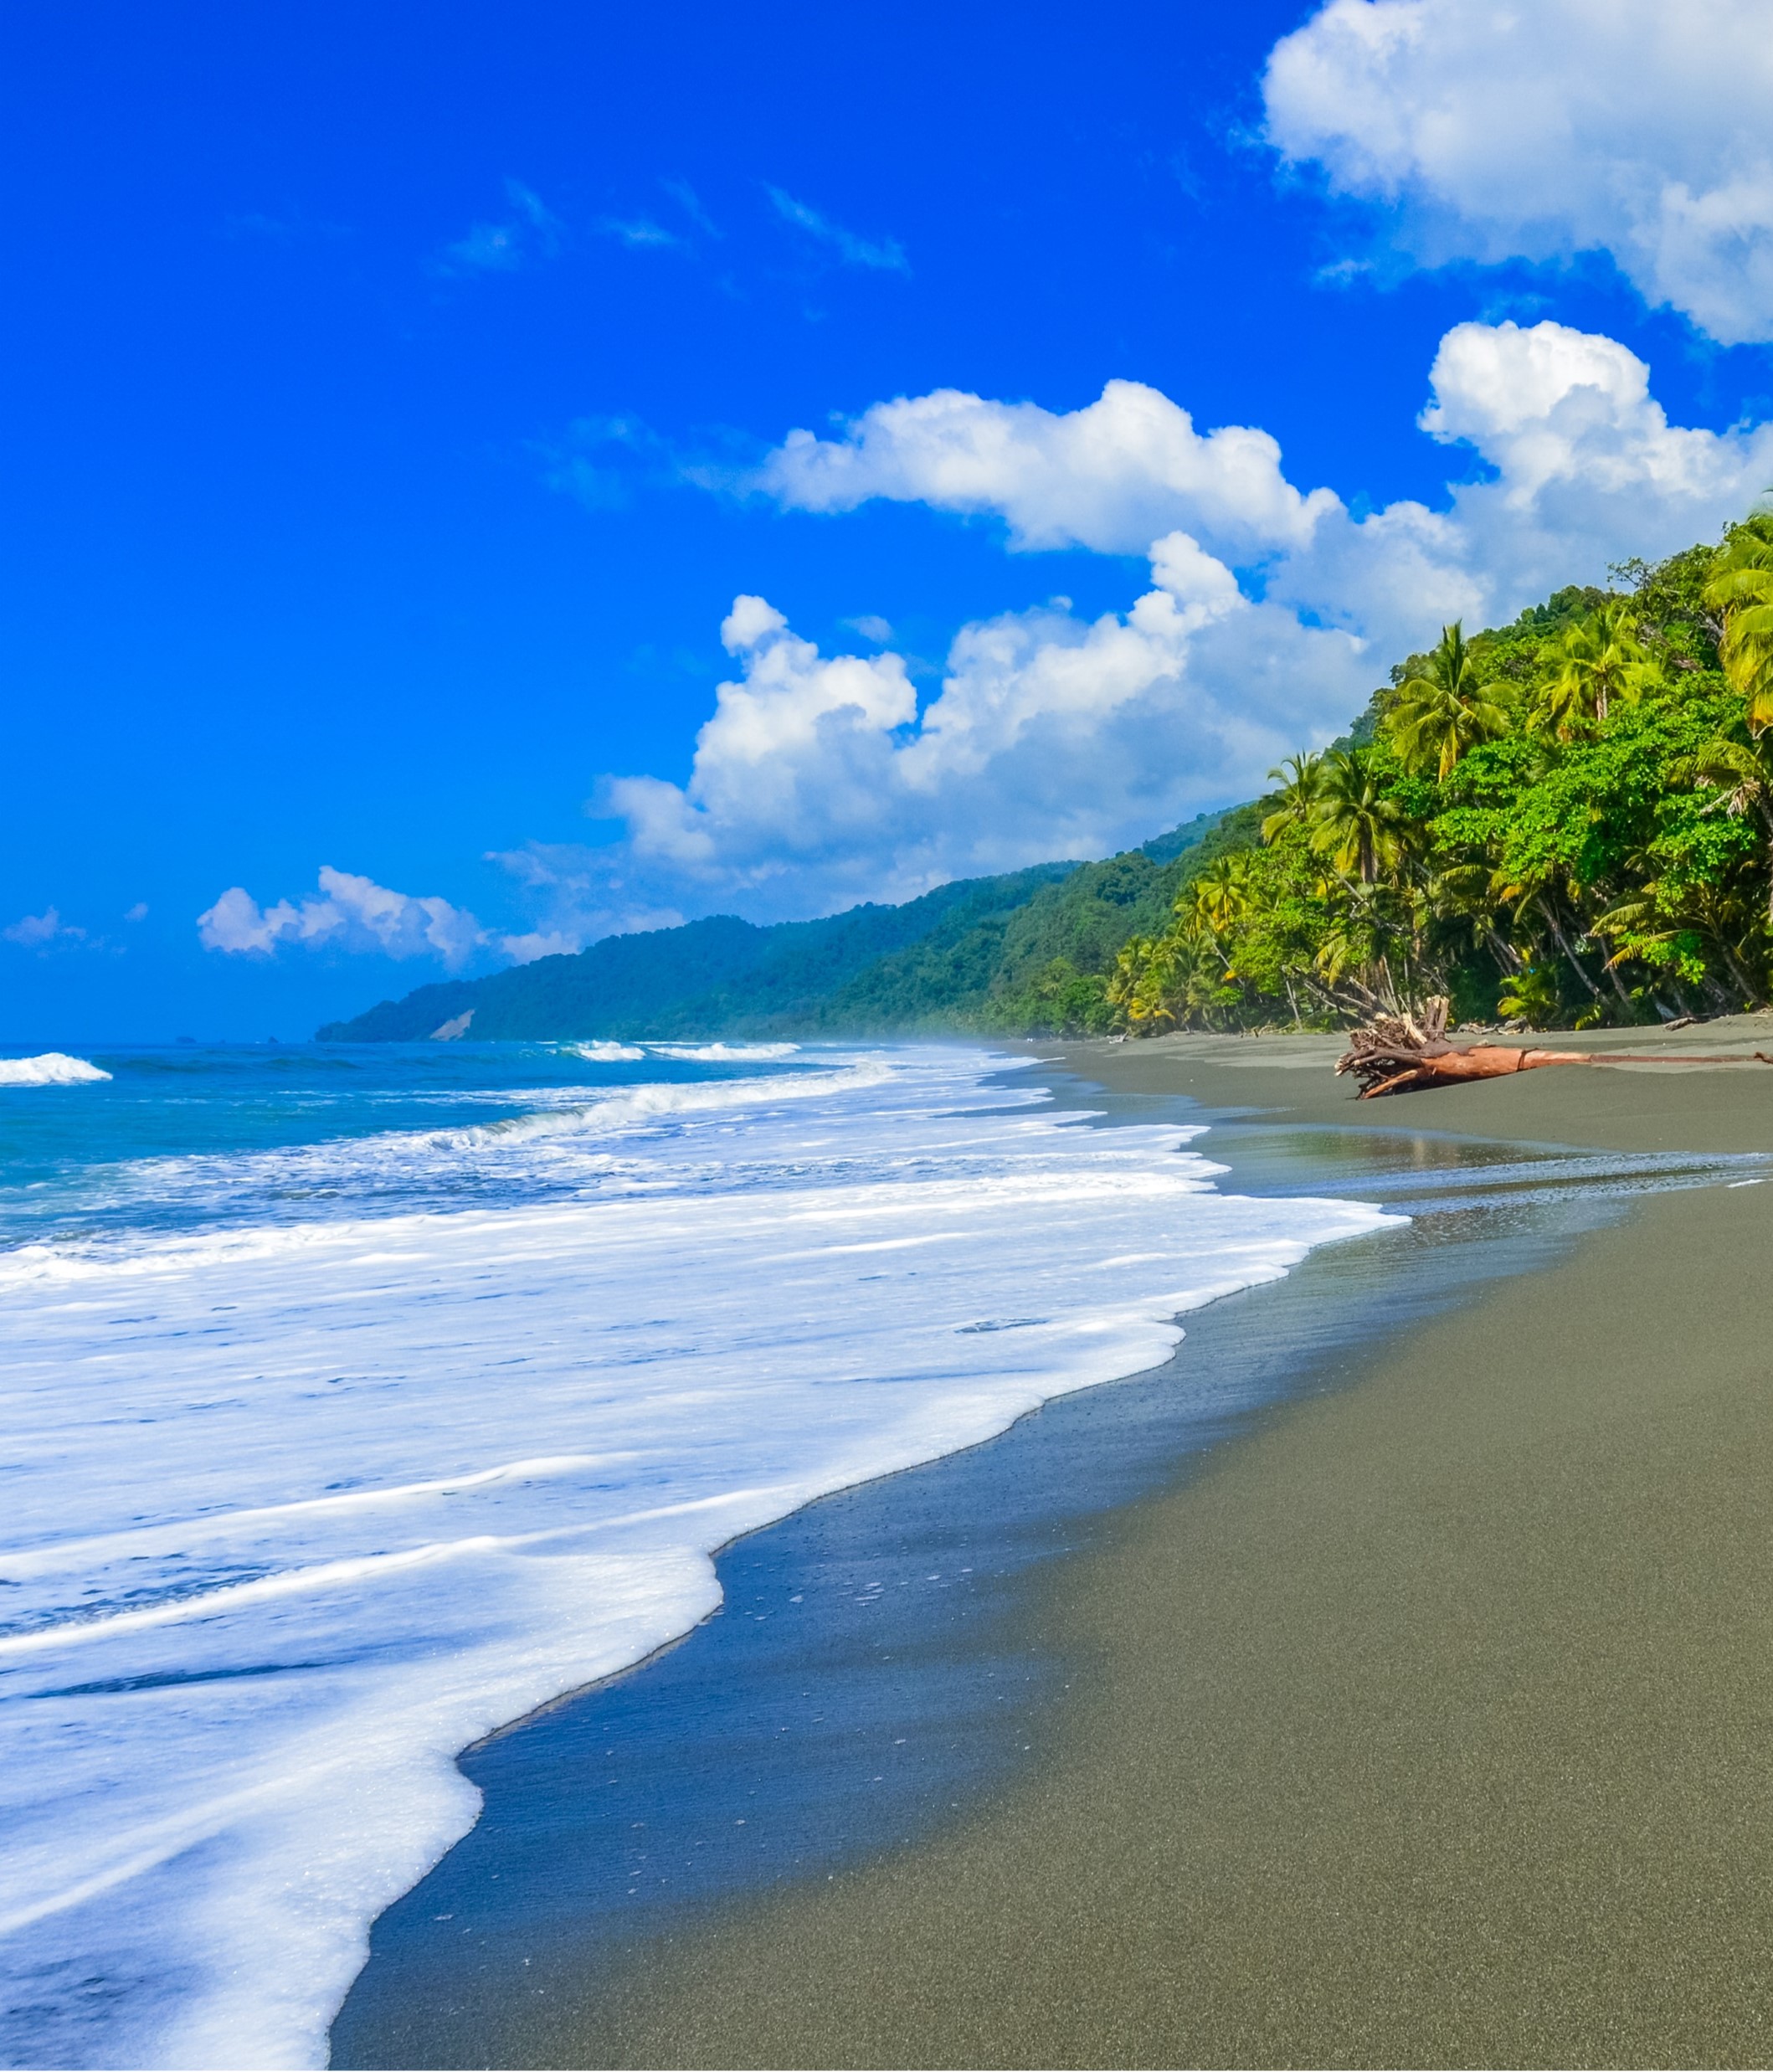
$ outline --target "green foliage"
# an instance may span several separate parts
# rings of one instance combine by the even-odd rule
[[[1469,641],[1450,626],[1436,650],[1398,666],[1344,745],[1284,765],[1243,855],[1224,856],[1179,898],[1169,927],[1125,944],[1107,992],[1128,1031],[1332,1024],[1444,992],[1467,1018],[1496,1014],[1529,1027],[1577,1026],[1763,1005],[1773,979],[1773,517],[1730,528],[1722,548],[1694,548],[1655,567],[1626,564],[1630,594],[1572,588]]]
[[[1495,693],[1494,680],[1484,681],[1458,623],[1444,630],[1442,639],[1421,673],[1404,680],[1389,715],[1389,733],[1406,768],[1414,773],[1429,770],[1444,781],[1469,748],[1507,732],[1509,722],[1508,706]]]
[[[1519,1021],[1532,1030],[1556,1026],[1566,1018],[1557,968],[1546,963],[1524,969],[1503,982],[1497,1003],[1499,1014],[1510,1020]]]
[[[1724,615],[1719,657],[1732,688],[1745,700],[1749,728],[1757,735],[1773,723],[1773,512],[1760,512],[1729,531],[1704,591],[1705,603]]]

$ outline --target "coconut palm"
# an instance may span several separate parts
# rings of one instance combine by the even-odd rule
[[[1719,654],[1728,681],[1745,699],[1749,728],[1757,735],[1773,723],[1773,512],[1760,512],[1733,528],[1720,551],[1704,593],[1705,603],[1724,615]]]
[[[1749,937],[1759,926],[1759,913],[1746,903],[1740,888],[1697,882],[1673,885],[1647,877],[1631,897],[1594,920],[1593,933],[1623,941],[1609,964],[1616,964],[1629,956],[1646,959],[1646,952],[1663,949],[1670,970],[1694,981],[1707,995],[1716,1011],[1730,1013],[1741,1005],[1753,1011],[1764,1005],[1765,990],[1750,968],[1755,953]],[[1683,941],[1709,940],[1737,990],[1734,998],[1698,954],[1678,954]]]
[[[1555,1024],[1561,1014],[1561,1002],[1555,970],[1544,963],[1524,968],[1504,980],[1498,1002],[1498,1011],[1505,1021],[1524,1022],[1529,1027],[1538,1029]]]
[[[1107,999],[1119,1010],[1132,1034],[1154,1034],[1185,1018],[1191,1024],[1214,1024],[1226,998],[1224,976],[1210,943],[1191,938],[1174,928],[1158,938],[1134,937],[1123,947],[1105,989]]]
[[[1632,604],[1621,601],[1568,630],[1563,638],[1557,669],[1544,686],[1537,720],[1565,737],[1591,724],[1604,725],[1614,701],[1637,694],[1659,671],[1639,640]]]
[[[1416,772],[1434,766],[1437,778],[1445,780],[1470,748],[1506,732],[1509,716],[1490,687],[1480,683],[1459,621],[1445,628],[1424,671],[1405,681],[1390,714],[1389,726],[1406,767]]]
[[[1492,880],[1492,896],[1513,906],[1513,932],[1517,938],[1544,930],[1593,1002],[1601,1003],[1601,989],[1582,962],[1577,941],[1573,940],[1564,915],[1568,911],[1580,935],[1583,927],[1581,893],[1560,865],[1548,861],[1534,868],[1508,872],[1498,871]],[[1603,970],[1612,986],[1621,1010],[1629,1021],[1631,1001],[1613,962],[1603,963]]]
[[[1268,773],[1270,779],[1281,780],[1277,807],[1262,820],[1261,832],[1264,843],[1272,843],[1287,825],[1309,825],[1322,796],[1324,761],[1320,754],[1304,753],[1292,756]]]
[[[1678,781],[1688,779],[1704,788],[1714,789],[1719,795],[1715,803],[1735,818],[1755,812],[1773,842],[1773,735],[1764,732],[1754,734],[1747,745],[1724,736],[1704,743],[1690,759],[1674,766],[1670,774]],[[1769,875],[1768,928],[1773,932],[1773,872]]]
[[[1105,988],[1105,998],[1118,1009],[1134,1034],[1151,1033],[1169,1024],[1174,1017],[1168,999],[1173,975],[1174,939],[1134,936],[1123,947]]]
[[[1375,884],[1383,871],[1395,868],[1402,857],[1401,811],[1395,802],[1383,794],[1370,753],[1359,749],[1330,752],[1324,757],[1321,794],[1314,810],[1313,846],[1344,875],[1357,876],[1363,885]]]
[[[1178,908],[1194,933],[1218,940],[1231,932],[1250,909],[1249,857],[1246,853],[1234,851],[1221,856],[1200,873],[1178,902]]]

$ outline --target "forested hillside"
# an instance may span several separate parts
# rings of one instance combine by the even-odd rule
[[[548,957],[481,979],[431,985],[319,1032],[321,1040],[395,1041],[424,1037],[465,1013],[475,1039],[697,1036],[806,1026],[836,990],[882,957],[937,933],[962,932],[1025,901],[1072,866],[1053,864],[1001,877],[949,884],[901,907],[863,906],[828,919],[762,928],[731,916],[712,917],[677,928],[607,938],[578,954]]]
[[[1565,589],[1507,626],[1472,635],[1447,627],[1437,648],[1397,666],[1346,744],[1292,758],[1241,841],[1190,878],[1165,929],[1128,941],[1106,991],[1112,1010],[1135,1033],[1179,1026],[1328,1026],[1442,993],[1459,1016],[1547,1027],[1711,1014],[1766,1004],[1773,969],[1773,515],[1762,514],[1657,566],[1618,569],[1629,590]]]
[[[577,955],[548,958],[483,979],[432,985],[319,1032],[321,1040],[365,1041],[422,1040],[470,1015],[465,1032],[475,1039],[717,1036],[950,1029],[1107,1028],[1113,1021],[1105,991],[1118,953],[1130,934],[1165,926],[1188,856],[1212,847],[1221,816],[1204,816],[1148,846],[1099,864],[1048,863],[1005,877],[951,883],[900,907],[865,906],[819,921],[758,927],[732,917],[714,917],[676,928],[606,938]]]

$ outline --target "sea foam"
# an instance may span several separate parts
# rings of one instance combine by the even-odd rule
[[[795,1056],[802,1046],[793,1043],[731,1043],[717,1041],[695,1045],[655,1043],[649,1046],[656,1055],[703,1062],[771,1062]]]
[[[1315,1244],[1373,1231],[1390,1219],[1359,1203],[1223,1195],[1182,1128],[1094,1128],[1001,1081],[977,1051],[809,1054],[805,1071],[543,1103],[509,1126],[366,1138],[288,1154],[430,1169],[502,1160],[508,1206],[240,1223],[186,1234],[31,1245],[0,1257],[13,1441],[0,1635],[0,1968],[6,1978],[3,2052],[15,2064],[261,2066],[323,2064],[328,2023],[366,1954],[368,1924],[473,1823],[478,1798],[451,1759],[467,1743],[543,1702],[638,1661],[716,1608],[715,1550],[816,1496],[984,1440],[1048,1397],[1152,1366],[1175,1345],[1179,1313],[1283,1273]],[[184,1161],[185,1182],[225,1195],[279,1155]],[[524,1173],[552,1179],[564,1159],[589,1194],[525,1204]]]
[[[53,1051],[23,1059],[0,1059],[0,1087],[65,1086],[109,1081],[113,1075],[83,1059]]]

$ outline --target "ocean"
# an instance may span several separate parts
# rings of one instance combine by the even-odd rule
[[[13,2064],[300,2065],[325,2063],[327,2027],[366,1958],[371,1924],[473,1826],[481,1799],[455,1757],[496,1728],[651,1656],[717,1608],[717,1550],[815,1499],[976,1445],[1048,1399],[1160,1365],[1191,1309],[1285,1274],[1313,1248],[1406,1220],[1361,1201],[1222,1192],[1188,1124],[1096,1126],[1026,1077],[1026,1062],[970,1046],[453,1045],[136,1049],[0,1064],[0,1380],[8,1412],[0,1567],[0,2058]]]

